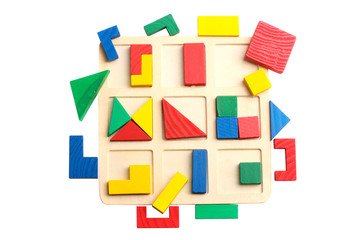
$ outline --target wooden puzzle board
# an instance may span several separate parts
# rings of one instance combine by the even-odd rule
[[[260,67],[244,60],[245,53],[251,38],[244,37],[120,37],[113,40],[119,58],[109,63],[100,45],[100,71],[107,70],[111,71],[99,94],[99,183],[101,200],[106,204],[130,204],[143,205],[152,204],[178,170],[189,179],[172,204],[201,204],[258,203],[266,201],[269,197],[271,192],[270,123],[268,90],[253,98],[243,81],[245,76],[259,69]],[[148,98],[153,97],[153,139],[149,141],[127,141],[111,142],[108,132],[114,96],[118,98],[121,103],[131,116]],[[238,96],[238,116],[259,116],[261,131],[261,137],[256,139],[240,140],[217,140],[216,135],[216,96]],[[165,139],[162,105],[161,101],[163,97],[181,111],[200,128],[207,132],[207,137],[170,140]],[[152,193],[148,195],[108,195],[108,180],[129,180],[129,165],[142,165],[148,163],[151,167]],[[206,86],[185,87],[183,82],[183,43],[196,43],[201,42],[205,44],[206,58]],[[153,59],[153,87],[130,87],[130,44],[151,44]],[[208,149],[208,188],[206,194],[193,194],[191,189],[192,171],[192,149]],[[262,170],[262,184],[256,185],[240,185],[239,174],[239,162],[261,162]]]

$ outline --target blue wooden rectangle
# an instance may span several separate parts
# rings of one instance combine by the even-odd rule
[[[193,150],[192,159],[192,192],[195,193],[206,193],[207,191],[207,150]]]

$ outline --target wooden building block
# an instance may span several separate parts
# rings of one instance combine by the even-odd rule
[[[153,69],[152,55],[144,54],[141,57],[141,68],[142,74],[140,75],[131,75],[131,86],[134,87],[143,87],[147,86],[151,87],[153,82],[153,73],[152,69]]]
[[[150,165],[130,165],[129,170],[130,180],[108,180],[108,192],[110,195],[121,194],[151,194],[151,180]]]
[[[115,96],[113,104],[111,119],[108,134],[109,136],[122,127],[128,122],[132,119],[131,118],[119,101]]]
[[[296,174],[296,154],[295,139],[274,139],[274,148],[277,149],[285,149],[286,170],[287,171],[275,171],[275,181],[295,181],[297,177]]]
[[[216,118],[217,134],[217,139],[235,139],[239,138],[238,131],[238,122],[237,117],[218,117]]]
[[[245,77],[244,80],[250,91],[253,96],[254,96],[271,88],[271,84],[264,70],[262,68],[257,71]]]
[[[232,204],[210,204],[206,205],[195,205],[195,219],[238,219],[238,205]]]
[[[235,37],[239,36],[239,17],[237,16],[198,16],[198,36],[222,36]]]
[[[184,68],[184,86],[201,85],[206,85],[206,64],[205,51],[205,47],[204,43],[184,43],[183,46]]]
[[[217,113],[217,117],[237,117],[237,97],[235,96],[217,96],[216,101]]]
[[[153,115],[153,99],[151,98],[132,116],[132,120],[151,138],[153,137],[153,129],[152,131],[153,125],[152,119]]]
[[[271,140],[287,125],[290,120],[275,104],[270,101],[270,118],[271,136]]]
[[[286,32],[268,24],[264,22],[260,21],[257,26],[254,33],[245,55],[245,59],[253,62],[261,66],[281,74],[285,68],[294,45],[296,40],[296,37]]]
[[[143,27],[147,35],[149,36],[154,34],[166,28],[170,36],[173,36],[179,33],[180,32],[178,27],[172,15],[170,14],[169,14]]]
[[[206,137],[206,134],[187,118],[176,109],[169,103],[164,99],[162,99],[163,113],[164,116],[165,134],[166,139],[193,138],[196,137]]]
[[[240,139],[257,138],[261,137],[260,136],[260,129],[259,120],[258,116],[252,116],[250,117],[240,117],[238,118],[239,136]]]
[[[112,61],[118,58],[118,55],[114,46],[111,40],[120,36],[120,33],[117,26],[116,25],[114,26],[109,28],[98,32],[98,35],[104,50],[107,57],[109,61]]]
[[[152,206],[156,209],[162,213],[164,213],[169,206],[187,182],[188,178],[181,174],[182,173],[177,172],[165,188],[160,194],[155,201]]]
[[[98,176],[98,158],[96,157],[84,157],[83,154],[83,136],[70,136],[69,141],[69,178],[73,179],[82,178],[97,178]]]
[[[97,95],[105,81],[110,72],[109,69],[101,72],[78,79],[71,81],[70,83],[76,107],[79,120],[82,121],[90,107]]]
[[[207,155],[207,150],[193,150],[192,157],[192,192],[195,193],[206,193],[207,191],[207,160],[208,162]]]
[[[150,44],[134,44],[130,45],[130,74],[133,75],[141,75],[142,73],[142,68],[141,70],[142,62],[141,56],[145,54],[148,55],[152,55],[152,45]]]
[[[132,121],[127,122],[116,134],[112,137],[110,141],[148,141],[152,139],[151,137],[147,135],[144,131],[131,120]]]
[[[137,209],[137,228],[179,228],[179,207],[177,206],[170,206],[169,209],[169,217],[167,218],[147,218],[146,206],[138,206]]]
[[[241,162],[240,165],[240,184],[261,184],[262,181],[261,164],[260,162]]]

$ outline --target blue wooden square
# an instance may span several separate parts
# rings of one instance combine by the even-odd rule
[[[237,117],[218,117],[216,118],[217,134],[217,139],[235,139],[239,138],[238,131],[238,122]]]

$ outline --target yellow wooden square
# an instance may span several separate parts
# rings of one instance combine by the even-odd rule
[[[239,36],[239,17],[237,16],[198,16],[198,36]]]
[[[271,84],[264,70],[265,69],[259,69],[259,70],[249,75],[244,78],[245,82],[253,96],[257,95],[258,94],[271,88]]]

